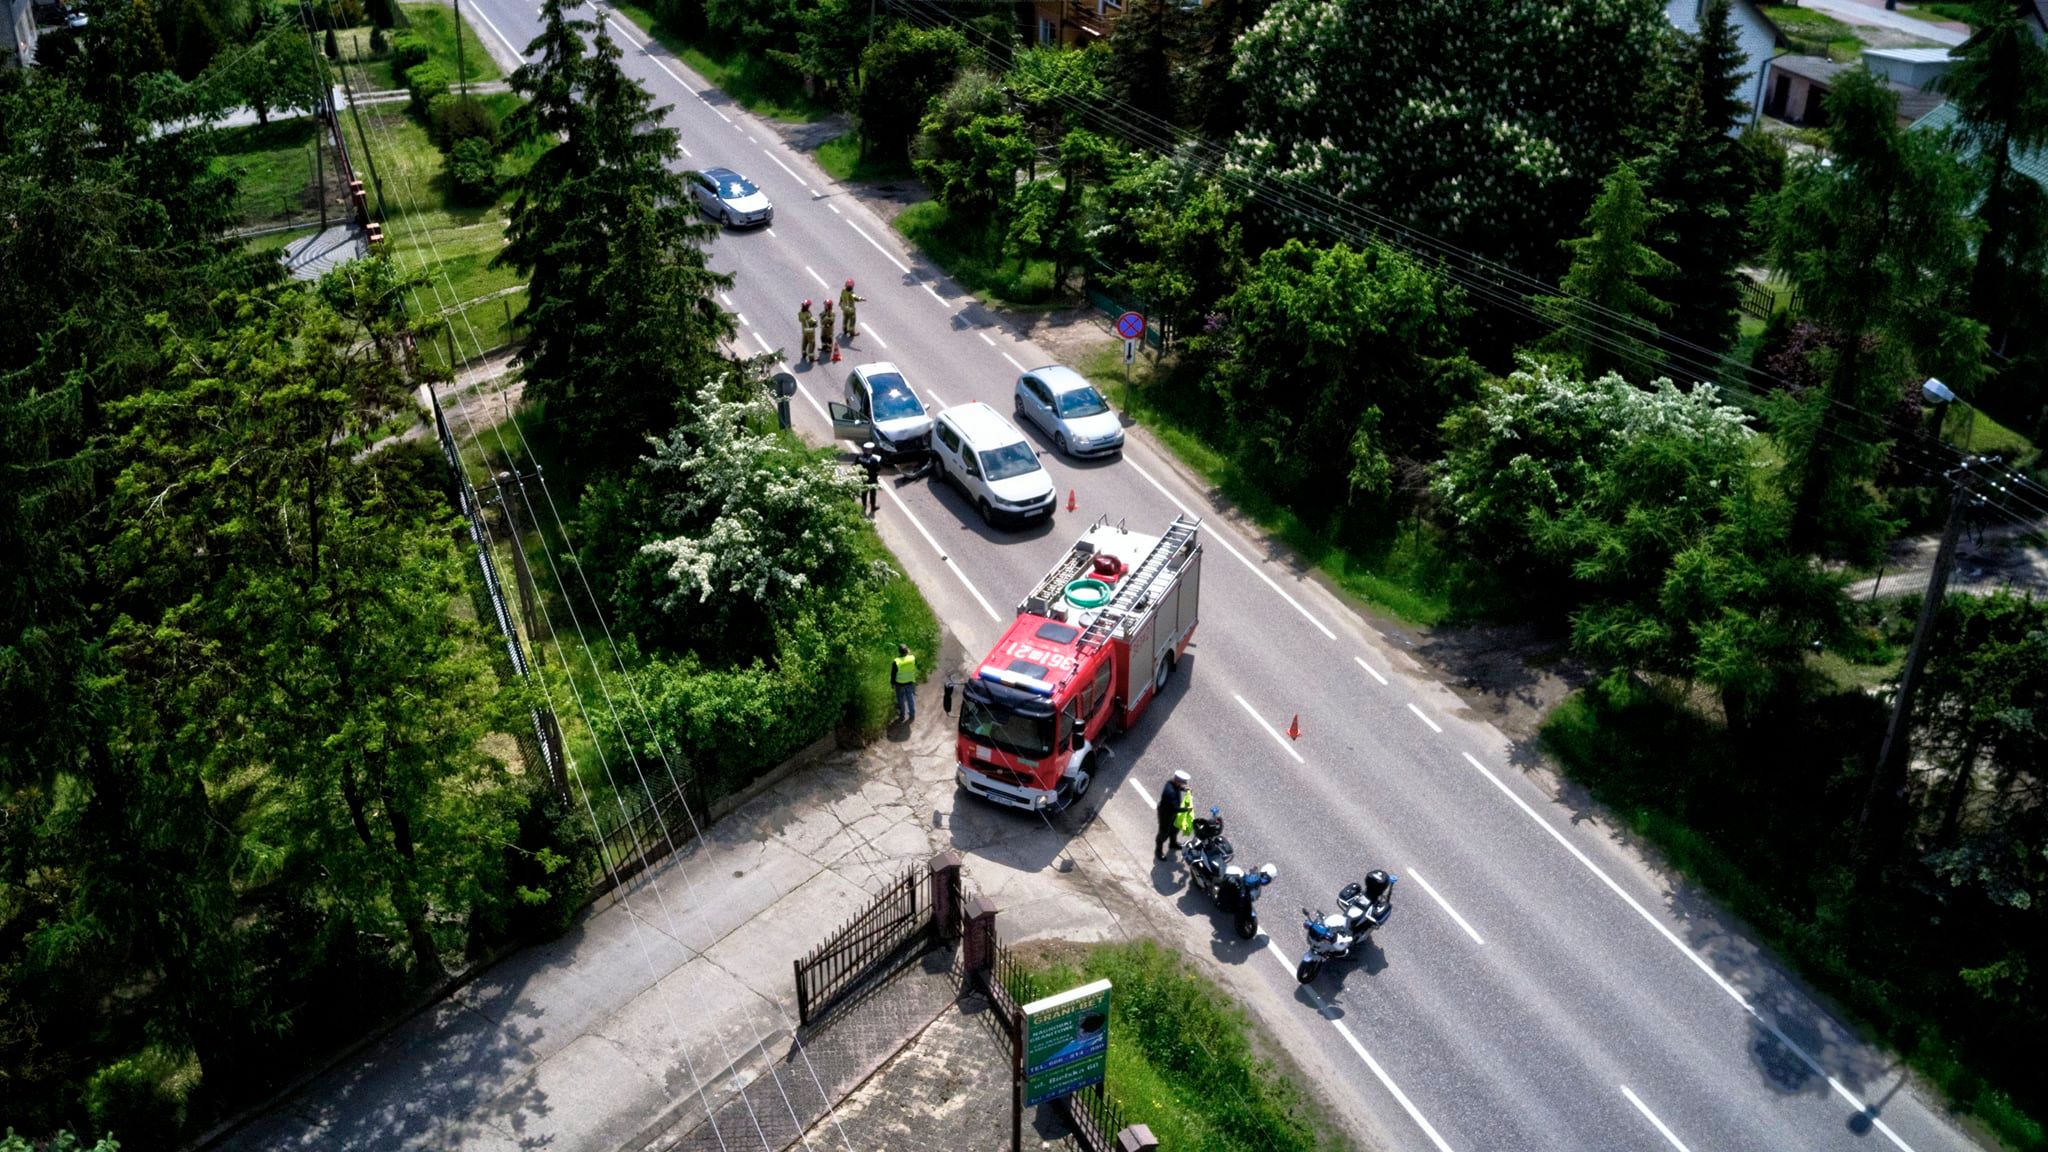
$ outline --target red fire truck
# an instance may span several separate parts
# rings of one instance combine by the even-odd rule
[[[1098,519],[1021,604],[1014,624],[962,686],[956,770],[961,785],[971,793],[1004,805],[1033,810],[1061,808],[1088,791],[1100,747],[1112,732],[1131,729],[1168,680],[1197,623],[1201,558],[1197,520],[1178,516],[1161,537],[1135,533]]]

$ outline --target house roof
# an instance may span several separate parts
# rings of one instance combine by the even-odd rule
[[[1709,0],[1673,0],[1666,7],[1667,18],[1683,32],[1696,33]],[[1788,45],[1788,41],[1781,27],[1753,0],[1731,0],[1731,7],[1746,10],[1759,22],[1771,32],[1775,46],[1782,48]],[[2048,0],[2037,0],[2044,5],[2048,5]]]
[[[1772,60],[1772,68],[1789,74],[1799,76],[1824,89],[1831,88],[1835,78],[1845,71],[1862,66],[1858,64],[1844,64],[1823,57],[1788,55]],[[1944,103],[1944,97],[1938,93],[1902,85],[1884,78],[1884,83],[1897,95],[1899,105],[1898,115],[1908,122],[1917,121]]]
[[[1825,57],[1801,55],[1785,55],[1777,58],[1770,63],[1775,70],[1797,76],[1825,86],[1831,84],[1836,76],[1851,66],[1834,61]]]
[[[1881,49],[1875,48],[1865,49],[1862,54],[1867,58],[1872,57],[1907,63],[1944,63],[1952,58],[1949,49],[1945,47],[1937,48],[1895,48]]]
[[[2048,190],[2048,148],[2027,152],[2013,148],[2010,153],[2014,172],[2027,176]],[[1954,104],[1943,104],[1913,122],[1909,130],[1944,132],[1955,127],[1961,118]],[[1974,150],[1967,145],[1963,145],[1962,150],[1966,159],[1974,158]]]

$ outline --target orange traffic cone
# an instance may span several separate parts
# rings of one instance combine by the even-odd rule
[[[831,363],[839,363],[841,360],[841,355],[839,350],[838,341],[835,339],[832,343],[832,348]]]
[[[1287,735],[1290,740],[1298,740],[1301,734],[1300,730],[1298,714],[1295,714],[1291,720]]]
[[[1073,512],[1077,510],[1077,500],[1075,491],[1070,489],[1069,498],[1065,509],[1069,512]]]

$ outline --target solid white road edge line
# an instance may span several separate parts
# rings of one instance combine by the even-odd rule
[[[1293,748],[1287,738],[1270,724],[1240,695],[1233,693],[1233,697],[1250,716],[1275,739],[1278,744],[1299,764],[1305,763],[1300,753]]]
[[[1333,1026],[1348,1045],[1429,1139],[1438,1152],[1453,1152],[1448,1144],[1420,1112],[1414,1104],[1363,1046],[1342,1020],[1330,1020]],[[1269,937],[1268,950],[1279,960],[1290,979],[1295,975],[1294,963]],[[1304,985],[1301,989],[1322,1009],[1323,999],[1311,988]]]
[[[808,185],[804,178],[796,173],[778,158],[769,147],[763,146],[760,150],[789,175],[800,183]]]
[[[1417,881],[1428,895],[1440,906],[1475,943],[1483,946],[1483,939],[1460,914],[1455,911],[1433,886],[1411,865],[1405,869],[1406,875]]]
[[[880,252],[903,273],[910,274],[911,269],[890,252],[857,224],[849,220],[847,225]]]
[[[1832,1076],[1804,1049],[1767,1018],[1695,951],[1683,942],[1575,845],[1470,753],[1461,753],[1468,762],[1491,782],[1532,820],[1562,846],[1702,972],[1816,1075],[1823,1077],[1834,1091],[1857,1110],[1869,1116],[1874,1127],[1903,1152],[1913,1152],[1912,1148],[1869,1109],[1864,1102]]]
[[[1628,1100],[1666,1139],[1679,1152],[1690,1152],[1689,1148],[1636,1096],[1626,1084],[1619,1086],[1621,1091]]]
[[[1210,538],[1262,580],[1300,614],[1329,638],[1335,640],[1335,633],[1309,612],[1256,564],[1236,549],[1217,532],[1212,531]],[[1186,515],[1196,517],[1195,513],[1147,470],[1133,460],[1127,453],[1123,458],[1133,469]]]
[[[1360,657],[1354,656],[1355,662],[1372,676],[1383,686],[1388,686],[1389,680]]]
[[[1436,733],[1441,734],[1443,730],[1438,724],[1413,703],[1409,702],[1406,707],[1412,712]]]
[[[492,32],[511,52],[515,59],[525,60],[525,56],[523,51],[509,40],[487,15],[473,6],[472,12],[477,18],[481,19]]]
[[[654,64],[725,122],[732,124],[733,120],[714,106],[692,87],[678,74],[660,59],[648,53],[646,58]],[[620,35],[627,43],[645,52],[651,42],[638,40],[615,18],[608,14],[604,18]]]
[[[942,562],[971,594],[992,620],[1000,624],[1004,619],[990,604],[971,581],[912,513],[891,486],[884,485],[881,490],[889,497],[903,515],[941,558]]]
[[[1008,362],[1020,372],[1027,371],[1024,365],[1015,358],[1004,351],[1002,355]]]

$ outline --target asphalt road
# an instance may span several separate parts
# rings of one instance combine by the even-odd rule
[[[1147,845],[1150,793],[1173,767],[1191,771],[1200,805],[1220,804],[1242,859],[1276,861],[1281,877],[1262,905],[1268,936],[1241,944],[1225,930],[1212,949],[1265,1012],[1293,1013],[1318,1066],[1346,1072],[1324,1087],[1393,1149],[1948,1150],[1976,1147],[1910,1086],[1895,1059],[1864,1044],[1767,961],[1728,922],[1674,894],[1590,813],[1559,801],[1520,765],[1502,733],[1465,717],[1458,699],[1339,600],[1276,557],[1268,544],[1230,527],[1178,469],[1135,440],[1119,462],[1072,464],[1041,449],[1061,493],[1076,492],[1080,510],[1024,532],[989,531],[955,491],[920,481],[886,485],[880,527],[936,609],[971,650],[986,650],[1019,599],[1087,523],[1102,514],[1154,533],[1182,510],[1205,518],[1202,618],[1194,646],[1162,702],[1121,745],[1090,800],[1127,842]],[[608,27],[627,46],[626,69],[667,105],[691,166],[734,166],[766,189],[778,207],[774,228],[722,235],[713,262],[738,277],[725,304],[740,316],[740,344],[749,352],[795,347],[797,300],[835,296],[846,276],[859,280],[861,334],[841,365],[803,368],[795,414],[806,435],[830,436],[823,410],[855,362],[894,360],[935,407],[982,399],[1008,413],[1017,370],[1049,361],[900,243],[892,231],[776,136],[614,14]],[[1333,907],[1335,890],[1377,865],[1401,874],[1396,917],[1361,961],[1333,967],[1304,991],[1292,976],[1303,943],[1296,906]],[[468,6],[495,52],[516,53],[539,31],[533,0],[475,0]],[[1279,735],[1297,713],[1304,733],[1297,743]]]

